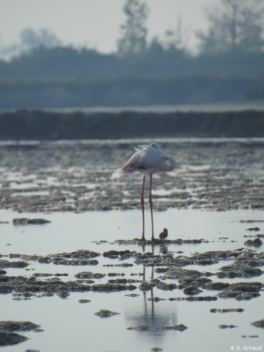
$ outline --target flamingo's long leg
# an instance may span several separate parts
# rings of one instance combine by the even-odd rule
[[[146,241],[145,240],[145,226],[144,211],[144,193],[145,179],[145,175],[143,178],[142,190],[141,197],[142,213],[143,223],[143,227],[142,240]]]
[[[154,234],[153,221],[153,217],[152,202],[152,197],[151,193],[152,187],[152,174],[150,174],[150,181],[149,196],[149,200],[151,213],[151,217],[152,231],[152,242],[154,239]]]

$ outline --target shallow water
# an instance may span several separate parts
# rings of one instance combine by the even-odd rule
[[[144,293],[138,289],[132,291],[140,296],[133,298],[125,295],[131,292],[99,293],[95,292],[73,293],[66,299],[62,299],[57,296],[51,297],[35,298],[25,301],[14,301],[12,295],[0,295],[1,320],[30,321],[41,326],[45,332],[24,332],[29,340],[16,346],[9,346],[7,351],[14,352],[35,349],[42,352],[49,351],[149,351],[155,346],[167,351],[229,351],[231,346],[258,346],[263,344],[264,330],[250,325],[253,321],[263,319],[263,291],[260,297],[247,301],[239,302],[233,299],[219,299],[213,302],[161,301],[156,303],[147,300],[150,296],[164,298],[185,296],[181,290],[163,291],[154,287],[152,291]],[[141,212],[137,210],[105,212],[101,211],[81,213],[56,213],[48,214],[16,213],[12,211],[0,210],[0,221],[9,221],[9,224],[0,224],[0,242],[1,254],[16,253],[46,255],[50,253],[69,252],[80,249],[87,249],[102,253],[114,249],[142,252],[142,247],[137,245],[125,245],[110,244],[117,239],[131,239],[141,237]],[[237,210],[222,212],[214,212],[198,210],[182,210],[170,209],[165,212],[155,212],[154,219],[156,235],[166,226],[169,232],[169,239],[206,239],[209,243],[183,245],[168,245],[168,251],[184,251],[183,255],[211,250],[228,250],[244,247],[245,235],[256,235],[245,230],[253,225],[238,222],[245,219],[264,220],[263,211],[251,210]],[[30,276],[34,273],[69,273],[68,277],[61,280],[71,280],[77,272],[90,271],[97,273],[125,273],[124,278],[142,280],[143,266],[134,264],[133,267],[104,267],[103,264],[119,264],[123,262],[118,259],[111,259],[100,256],[98,266],[68,266],[31,262],[27,269],[5,269],[8,275],[23,275]],[[179,324],[183,324],[189,328],[183,332],[159,330],[141,332],[127,330],[128,327],[138,326],[143,324],[154,326],[169,326]],[[44,218],[51,221],[51,224],[18,226],[12,225],[12,220],[17,217]],[[211,313],[210,308],[244,308],[244,313]],[[93,314],[102,309],[107,309],[121,314],[103,320]],[[194,268],[200,271],[214,271],[226,263],[221,262],[213,266],[188,266],[188,269]],[[264,282],[263,276],[251,279],[221,279],[225,282],[250,281]],[[160,276],[150,267],[146,267],[146,280]],[[150,214],[146,211],[146,234],[150,239]],[[160,245],[145,246],[145,250],[159,254]],[[219,324],[236,325],[233,329],[219,329]],[[216,295],[219,291],[205,291],[199,295]],[[255,223],[261,230],[255,233],[264,233],[264,223]],[[91,303],[81,304],[77,301],[82,298],[89,299]],[[258,335],[258,338],[242,338],[242,335]],[[107,240],[109,242],[98,245],[93,241]],[[96,283],[108,282],[107,276]],[[166,280],[167,284],[177,280]],[[222,280],[211,276],[214,281]],[[133,258],[125,261],[133,263]],[[130,276],[131,272],[139,275]]]

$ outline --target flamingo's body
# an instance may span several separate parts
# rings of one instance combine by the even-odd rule
[[[142,240],[145,240],[145,232],[144,209],[144,196],[145,176],[150,174],[150,179],[149,200],[151,212],[152,232],[152,241],[156,240],[154,237],[153,222],[152,199],[151,193],[152,185],[152,174],[158,171],[171,171],[175,168],[176,164],[175,160],[171,155],[166,155],[162,150],[157,144],[154,143],[149,146],[145,145],[139,146],[139,148],[135,148],[136,152],[124,166],[120,172],[126,173],[135,171],[139,171],[143,173],[143,181],[141,197],[142,210],[143,220],[143,229]]]

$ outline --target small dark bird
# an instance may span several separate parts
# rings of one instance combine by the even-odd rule
[[[168,231],[165,227],[163,230],[159,235],[160,240],[165,240],[168,236]]]

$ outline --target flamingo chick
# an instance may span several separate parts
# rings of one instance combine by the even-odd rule
[[[165,240],[168,236],[168,231],[165,227],[163,230],[159,235],[160,240]]]
[[[141,171],[143,175],[143,183],[142,188],[141,199],[143,222],[143,227],[142,240],[146,241],[145,240],[145,231],[144,208],[144,193],[145,179],[146,175],[150,175],[149,201],[150,205],[151,213],[152,235],[152,241],[160,241],[154,238],[153,220],[152,199],[151,191],[152,187],[152,176],[154,172],[161,171],[172,171],[176,167],[176,163],[174,158],[170,155],[166,155],[158,145],[153,142],[150,146],[146,145],[142,145],[137,148],[135,148],[136,152],[130,159],[123,167],[121,172],[126,173],[136,171]]]

